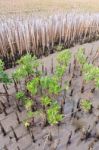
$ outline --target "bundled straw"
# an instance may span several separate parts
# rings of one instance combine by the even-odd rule
[[[17,17],[15,16],[7,18],[8,17],[2,17],[0,20],[0,57],[5,59],[9,59],[11,58],[16,59],[20,56],[27,52],[35,54],[39,56],[46,54],[51,53],[54,46],[58,44],[63,44],[65,48],[66,47],[69,47],[75,45],[76,43],[80,43],[89,42],[93,40],[97,40],[99,36],[99,14],[88,14],[90,13],[84,14],[73,13],[61,14],[54,15],[47,18],[35,17],[37,16]]]

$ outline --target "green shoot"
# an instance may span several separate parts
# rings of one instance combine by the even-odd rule
[[[26,98],[25,101],[25,106],[26,110],[30,110],[33,105],[33,100],[29,99]]]
[[[29,120],[25,120],[23,123],[26,128],[28,128],[30,125],[31,124],[27,121]]]
[[[41,77],[41,80],[40,80],[42,88],[45,89],[47,89],[50,94],[59,94],[57,93],[61,92],[61,87],[59,86],[57,77],[53,77],[45,76],[46,77]]]
[[[63,116],[61,113],[60,115],[60,107],[58,103],[56,102],[54,102],[52,106],[47,110],[47,118],[50,125],[55,125],[59,123],[61,120],[62,122]]]
[[[87,99],[81,101],[81,108],[86,112],[90,111],[92,107],[92,102],[91,104],[90,100],[85,100]]]
[[[39,78],[37,77],[35,78],[31,81],[27,83],[27,88],[29,92],[33,95],[37,94],[38,90],[39,82]]]
[[[66,49],[68,50],[65,50],[59,53],[57,57],[57,60],[60,65],[64,65],[67,66],[71,58],[71,54],[70,50]]]
[[[84,53],[84,49],[82,48],[80,48],[77,53],[76,56],[78,62],[82,65],[84,65],[86,62],[86,57]]]
[[[58,65],[57,64],[55,74],[60,80],[62,78],[66,70],[66,66],[62,65],[64,66]]]
[[[21,91],[16,93],[16,98],[17,100],[21,100],[24,101],[25,100],[25,96],[24,92]]]
[[[33,57],[29,54],[26,55],[22,57],[21,58],[18,62],[19,66],[16,70],[12,75],[15,80],[20,80],[34,73],[35,74],[36,74],[36,70],[39,65],[39,64],[36,57],[34,55]]]
[[[52,101],[48,96],[44,96],[46,97],[42,97],[41,100],[41,104],[45,106],[46,107],[51,105]]]
[[[9,78],[7,74],[4,70],[4,64],[2,60],[0,58],[0,83],[2,83],[6,84],[11,83],[11,79]]]

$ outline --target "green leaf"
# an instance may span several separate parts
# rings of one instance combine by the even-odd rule
[[[82,100],[81,103],[81,108],[85,111],[90,111],[92,104],[89,100]]]
[[[45,106],[51,105],[52,101],[48,96],[44,96],[46,97],[42,97],[41,100],[41,104]]]
[[[82,65],[84,65],[86,62],[86,57],[84,53],[84,49],[82,48],[80,48],[76,54],[77,61]]]
[[[71,58],[71,54],[70,50],[67,49],[63,51],[58,54],[57,59],[57,60],[59,64],[67,66]]]
[[[34,114],[32,111],[28,111],[27,114],[28,117],[31,118],[35,115]]]
[[[63,117],[63,116],[64,115],[60,114],[59,110],[60,112],[60,107],[58,103],[56,102],[57,101],[53,102],[51,106],[47,111],[47,116],[49,124],[54,125],[55,125],[59,122],[62,121]]]
[[[23,78],[27,77],[29,75],[33,74],[37,74],[37,70],[36,70],[39,65],[37,58],[34,56],[33,57],[29,54],[25,54],[27,55],[21,57],[21,58],[18,62],[19,66],[13,74],[12,76],[13,76],[15,80],[21,80]]]
[[[4,68],[4,63],[0,58],[0,72],[2,72]]]
[[[0,82],[2,83],[9,84],[7,83],[12,83],[11,79],[9,78],[7,74],[3,71],[1,71],[0,74]]]
[[[66,70],[66,66],[62,65],[60,65],[56,66],[55,76],[56,75],[60,80],[64,74]]]
[[[23,91],[19,91],[21,92],[17,92],[16,95],[16,99],[18,100],[22,100],[23,101],[24,100],[25,102],[25,95]]]
[[[39,77],[34,78],[32,81],[31,81],[27,83],[27,88],[29,92],[32,92],[30,93],[34,95],[37,94],[39,83],[39,79],[40,81]]]
[[[26,98],[25,101],[25,107],[27,110],[31,109],[31,108],[33,105],[33,100]]]

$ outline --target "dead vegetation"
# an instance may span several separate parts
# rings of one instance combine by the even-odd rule
[[[34,54],[39,57],[43,55],[47,55],[55,51],[64,49],[62,48],[67,48],[73,46],[78,43],[82,43],[89,42],[95,40],[97,40],[99,36],[99,15],[97,14],[88,14],[90,13],[84,14],[80,13],[80,14],[73,12],[74,13],[60,14],[47,17],[49,18],[44,17],[42,18],[34,16],[21,17],[17,17],[15,16],[7,18],[8,17],[2,17],[0,20],[0,57],[5,61],[9,60],[9,63],[13,61],[13,64],[16,59],[17,59],[22,55],[27,52]]]

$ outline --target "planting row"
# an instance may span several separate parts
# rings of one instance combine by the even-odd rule
[[[16,70],[12,73],[12,77],[10,78],[3,69],[4,68],[4,64],[0,59],[0,82],[3,83],[3,87],[5,91],[5,93],[0,93],[6,96],[7,101],[10,107],[9,96],[10,98],[10,96],[7,89],[8,84],[14,83],[14,85],[16,92],[16,106],[19,112],[21,112],[21,107],[24,107],[27,111],[26,121],[25,119],[24,121],[24,125],[28,128],[34,125],[34,120],[35,116],[36,118],[40,116],[43,120],[43,126],[60,124],[59,123],[64,119],[63,109],[66,99],[66,94],[69,89],[71,89],[70,96],[74,95],[73,94],[73,88],[71,88],[72,80],[75,76],[75,70],[78,67],[77,63],[79,63],[80,71],[79,76],[83,76],[83,81],[81,89],[81,93],[83,93],[85,89],[84,89],[87,82],[92,82],[94,86],[90,89],[93,94],[97,88],[98,90],[99,86],[99,69],[98,67],[94,65],[94,59],[92,63],[88,62],[88,59],[84,53],[84,49],[79,49],[74,58],[74,64],[72,74],[71,73],[71,59],[72,55],[70,51],[66,50],[62,52],[58,55],[57,60],[58,63],[54,69],[53,62],[52,60],[51,73],[49,76],[47,69],[44,70],[44,67],[42,63],[42,68],[40,71],[38,68],[40,63],[34,55],[33,57],[29,54],[28,54],[22,57],[21,58],[18,62],[18,66]],[[77,109],[82,109],[86,111],[92,111],[92,105],[90,100],[86,99],[80,99],[77,105]],[[70,80],[64,79],[67,73],[71,74],[71,78]],[[6,108],[2,102],[3,110],[7,116],[6,109]],[[61,104],[58,99],[61,95],[63,100],[62,99]],[[97,50],[96,55],[98,52]]]
[[[35,135],[31,130],[36,126],[40,126],[43,130],[45,127],[62,126],[65,119],[70,118],[76,126],[75,133],[82,129],[81,138],[80,136],[80,141],[86,140],[90,138],[95,138],[93,144],[98,141],[98,135],[92,133],[93,130],[89,125],[87,129],[83,128],[81,124],[77,124],[79,122],[80,116],[85,118],[84,114],[92,115],[97,108],[94,107],[93,102],[86,94],[84,98],[79,96],[79,94],[83,94],[89,91],[93,95],[99,88],[99,67],[95,64],[98,59],[99,51],[97,50],[92,60],[90,57],[92,54],[92,50],[87,57],[83,48],[79,48],[77,52],[73,55],[69,50],[65,50],[59,53],[57,57],[57,63],[55,66],[52,59],[50,73],[47,68],[45,68],[44,64],[34,56],[32,56],[29,54],[22,56],[20,60],[17,61],[18,65],[15,70],[9,78],[8,74],[4,70],[4,63],[0,60],[0,81],[2,84],[5,92],[0,94],[4,96],[7,101],[8,107],[11,107],[10,98],[13,97],[13,101],[15,101],[15,106],[20,114],[25,108],[26,114],[25,118],[22,122],[31,136],[34,144],[36,142]],[[69,109],[67,104],[70,97],[73,99],[75,92],[75,87],[73,85],[74,80],[78,79],[82,80],[78,94],[78,98],[76,102],[72,100],[73,104],[72,110],[67,113],[66,114],[65,109]],[[15,96],[15,100],[12,94],[11,96],[9,93],[10,84],[14,84],[15,92],[16,90]],[[72,138],[73,134],[71,130],[65,145],[68,146],[72,143]],[[6,110],[7,109],[4,103],[0,102],[2,106],[2,112],[7,116],[8,114]],[[4,127],[1,122],[0,126],[3,134],[5,137],[7,134]],[[15,130],[11,126],[11,131],[12,131],[17,142],[19,139],[16,134]],[[53,141],[53,137],[51,132],[49,129],[48,138],[49,141]],[[18,114],[16,113],[17,122],[18,122],[19,126],[21,122]],[[98,120],[96,120],[94,125],[98,124]],[[87,87],[88,84],[92,86]],[[70,124],[67,121],[66,124]],[[75,122],[76,119],[76,123]]]

